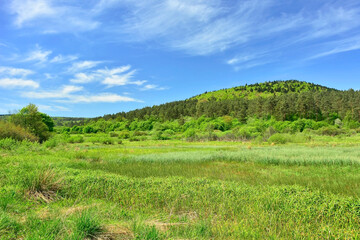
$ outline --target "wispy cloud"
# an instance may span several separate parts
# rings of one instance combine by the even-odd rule
[[[122,96],[117,94],[111,93],[100,93],[102,94],[92,95],[82,95],[72,96],[68,101],[68,102],[75,103],[106,103],[125,102],[143,102],[141,101],[130,97]]]
[[[67,63],[78,59],[78,56],[72,55],[67,55],[65,56],[60,54],[56,56],[50,60],[50,63]]]
[[[82,86],[66,85],[56,90],[45,91],[45,90],[41,91],[23,92],[20,96],[33,99],[52,99],[57,102],[72,103],[91,103],[100,102],[104,103],[125,102],[141,102],[141,101],[130,97],[122,96],[117,94],[111,93],[105,93],[93,94],[85,93],[85,89]]]
[[[139,90],[145,91],[152,90],[165,90],[168,88],[157,86],[159,85],[150,84],[148,84],[146,85]]]
[[[34,73],[32,70],[25,69],[21,68],[8,67],[0,66],[0,76],[3,75],[16,76],[20,76],[25,77]]]
[[[38,88],[40,84],[32,80],[23,79],[19,78],[3,78],[1,79],[0,80],[0,87],[3,88],[11,89],[16,88],[28,88],[26,87],[33,88]]]
[[[326,49],[330,49],[331,50],[326,50],[313,56],[307,59],[315,59],[326,56],[343,52],[346,52],[360,49],[360,36],[356,36],[351,38],[343,40],[335,41],[330,42],[326,44]]]
[[[9,89],[20,88],[37,88],[40,86],[38,82],[31,80],[25,78],[29,75],[33,74],[35,73],[31,70],[20,68],[19,68],[0,66],[0,87],[3,88]]]
[[[71,67],[69,67],[68,71],[71,72],[78,72],[84,70],[93,68],[102,63],[102,61],[79,61],[81,62],[77,62],[73,63]]]
[[[63,4],[66,2],[62,2],[43,0],[12,0],[8,5],[9,10],[15,17],[14,24],[18,27],[32,27],[45,33],[71,32],[88,31],[97,28],[100,24],[100,22],[94,20],[88,9],[80,8],[76,5]]]
[[[49,50],[42,50],[40,46],[37,45],[35,50],[29,52],[23,61],[28,62],[35,61],[33,62],[44,63],[48,61],[48,59],[49,55],[53,52]]]
[[[77,73],[74,78],[70,80],[73,83],[88,83],[97,81],[107,86],[107,87],[122,86],[131,84],[140,86],[146,82],[146,80],[133,80],[135,74],[136,74],[137,69],[131,70],[131,65],[127,65],[114,68],[110,68],[112,69],[107,68],[99,69],[92,71],[88,73]]]
[[[83,87],[80,86],[66,85],[57,90],[49,91],[38,91],[30,92],[32,91],[24,92],[23,91],[22,96],[25,97],[35,99],[56,99],[69,98],[71,97],[73,93],[78,92],[83,90]]]
[[[64,112],[71,111],[70,109],[62,106],[52,105],[46,105],[38,104],[40,105],[36,105],[38,106],[40,111],[46,111],[57,112],[59,111]]]

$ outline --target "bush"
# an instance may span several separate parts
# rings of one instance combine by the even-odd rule
[[[119,138],[122,139],[126,139],[130,138],[130,132],[125,130],[126,131],[121,131],[119,135]]]
[[[4,138],[6,139],[1,139],[0,142],[0,148],[6,150],[12,150],[16,148],[19,144],[19,142],[11,138]]]
[[[119,137],[119,134],[115,133],[116,132],[111,132],[110,135],[110,137]]]
[[[57,146],[58,144],[57,140],[54,138],[52,138],[43,143],[45,147],[49,148],[53,148]]]
[[[329,126],[327,127],[323,127],[317,130],[316,133],[320,135],[334,136],[346,133],[346,131],[342,129],[338,128],[335,126]]]
[[[31,142],[37,141],[40,139],[20,126],[14,124],[9,122],[1,121],[0,122],[0,139],[10,138],[16,140],[20,141],[24,140],[33,141]]]
[[[140,139],[136,137],[133,137],[129,138],[129,141],[132,142],[136,141],[140,141]]]
[[[68,138],[67,141],[69,143],[80,143],[84,142],[84,138],[81,136],[72,136]]]
[[[273,135],[268,139],[269,144],[270,143],[281,144],[286,144],[284,143],[290,142],[291,138],[290,139],[290,135],[285,134],[281,134],[277,133]]]
[[[109,138],[103,138],[101,141],[103,144],[110,145],[114,143],[113,139]]]

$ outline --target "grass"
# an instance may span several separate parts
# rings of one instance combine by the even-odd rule
[[[148,141],[132,142],[124,140],[122,144],[110,145],[85,141],[81,143],[55,143],[41,145],[35,144],[0,150],[0,239],[87,239],[91,238],[114,239],[316,239],[355,239],[360,237],[358,230],[360,226],[360,160],[358,136],[346,138],[334,138],[329,145],[323,138],[311,143],[276,145],[252,145],[236,142],[225,142],[191,143],[174,140],[168,141]]]

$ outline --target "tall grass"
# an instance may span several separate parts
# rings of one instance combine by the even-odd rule
[[[354,239],[359,238],[360,218],[360,171],[358,147],[281,145],[248,147],[239,143],[183,143],[179,141],[154,141],[132,142],[124,140],[122,145],[91,144],[87,142],[70,144],[65,141],[53,148],[40,146],[36,151],[15,148],[11,151],[0,149],[0,237],[6,239],[83,239],[87,238],[136,239]]]

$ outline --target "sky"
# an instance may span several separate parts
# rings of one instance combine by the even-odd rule
[[[185,99],[204,92],[259,82],[294,79],[311,82],[343,90],[360,88],[360,0],[314,0],[310,1],[298,0],[129,0],[0,0],[0,114],[12,113],[30,103],[37,104],[39,110],[52,116],[83,117],[95,117]]]

